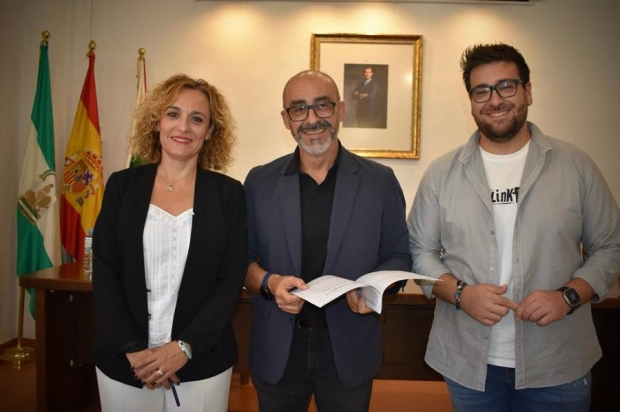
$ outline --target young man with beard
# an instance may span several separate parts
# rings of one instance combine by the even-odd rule
[[[379,316],[366,307],[364,298],[353,290],[320,309],[290,293],[293,288],[306,289],[306,283],[322,275],[329,274],[354,280],[366,273],[381,270],[410,270],[412,262],[408,244],[404,196],[392,169],[352,154],[343,147],[338,138],[339,125],[345,117],[345,105],[332,78],[318,71],[304,71],[292,77],[284,87],[282,120],[299,146],[294,152],[250,171],[245,182],[248,209],[249,263],[245,286],[255,294],[250,347],[250,363],[253,383],[257,390],[260,410],[267,412],[307,412],[312,394],[320,412],[368,412],[373,378],[381,366],[381,340]]]
[[[516,48],[503,44],[468,47],[461,59],[464,80],[477,130],[465,145],[433,162],[423,177],[408,219],[414,272],[444,280],[422,288],[428,296],[437,296],[435,315],[425,359],[428,364],[444,376],[456,411],[589,411],[591,368],[602,355],[590,311],[590,302],[605,299],[611,285],[620,275],[620,218],[617,204],[597,167],[583,151],[563,141],[544,135],[540,129],[526,120],[528,108],[532,103],[532,87],[527,64]],[[582,246],[588,257],[582,261]]]

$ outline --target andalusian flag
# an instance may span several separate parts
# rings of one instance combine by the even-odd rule
[[[144,55],[145,53],[144,49],[140,49],[139,52],[140,55],[138,59],[137,74],[137,94],[136,107],[140,104],[143,99],[145,95],[147,90],[146,71],[146,64]],[[128,157],[126,163],[126,167],[133,167],[141,165],[145,163],[143,160],[129,152]],[[134,118],[131,133],[132,135],[135,131],[136,127],[136,120],[134,116]]]
[[[74,260],[82,260],[84,255],[84,239],[89,230],[94,227],[96,219],[101,207],[104,185],[101,142],[94,72],[94,64],[95,58],[93,45],[88,55],[89,59],[88,69],[78,105],[71,135],[66,152],[62,182],[61,219],[61,234],[63,247]]]
[[[60,231],[55,166],[55,150],[50,77],[47,39],[41,42],[37,86],[26,143],[26,150],[22,167],[17,205],[17,276],[46,268],[61,265]],[[31,293],[30,311],[34,318],[34,295]]]

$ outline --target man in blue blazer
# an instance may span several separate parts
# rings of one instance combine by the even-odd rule
[[[320,309],[290,293],[293,288],[306,289],[306,283],[322,275],[329,274],[354,280],[367,273],[379,270],[410,270],[412,261],[408,246],[408,234],[405,219],[405,200],[397,179],[390,168],[352,154],[343,147],[338,138],[339,126],[345,115],[345,105],[332,78],[322,72],[304,71],[292,77],[284,87],[282,119],[299,146],[294,152],[250,171],[244,184],[248,208],[249,264],[245,286],[258,294],[253,297],[254,311],[251,329],[250,360],[253,381],[258,393],[260,411],[285,412],[307,411],[313,393],[319,412],[368,411],[373,379],[381,365],[381,340],[379,316],[366,307],[364,298],[353,290]]]
[[[358,83],[351,96],[352,99],[357,101],[356,112],[357,127],[378,127],[376,120],[377,115],[376,110],[376,104],[378,88],[378,83],[372,79],[373,75],[373,68],[367,65],[364,69],[364,80]]]

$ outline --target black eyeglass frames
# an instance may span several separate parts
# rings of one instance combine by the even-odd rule
[[[327,118],[333,116],[335,106],[340,102],[321,101],[313,104],[307,105],[295,105],[284,109],[288,115],[289,119],[294,122],[298,122],[306,120],[310,109],[312,109],[317,117],[322,118]]]
[[[469,94],[476,103],[484,103],[490,100],[494,89],[501,98],[508,98],[513,96],[517,93],[517,84],[525,84],[526,82],[519,79],[505,79],[492,86],[477,86],[469,90]]]

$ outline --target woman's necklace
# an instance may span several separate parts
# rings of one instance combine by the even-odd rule
[[[174,189],[174,185],[184,179],[196,173],[195,172],[195,171],[192,172],[174,181],[170,182],[166,185],[166,189],[168,192],[172,192]],[[160,174],[161,178],[165,180],[169,180],[169,179],[162,177],[164,176]]]

